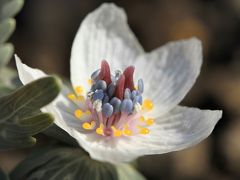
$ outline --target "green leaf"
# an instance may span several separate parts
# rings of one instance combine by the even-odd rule
[[[11,119],[16,116],[20,117],[20,118],[25,116],[25,115],[38,110],[44,106],[49,103],[57,96],[60,91],[60,79],[59,81],[57,77],[48,77],[42,78],[26,85],[18,89],[18,90],[7,96],[0,98],[0,122],[6,118]]]
[[[59,141],[67,144],[73,146],[78,147],[79,145],[74,138],[70,136],[67,132],[58,127],[57,125],[53,124],[53,125],[44,131],[43,130],[43,134],[44,134]]]
[[[10,18],[8,19],[7,19],[1,22],[0,25],[0,43],[2,43],[6,41],[10,36],[13,32],[15,28],[16,24],[14,19]]]
[[[80,179],[85,180],[118,180],[118,175],[115,166],[108,163],[99,162],[91,159],[88,154],[79,148],[57,147],[49,147],[37,151],[33,153],[17,166],[15,170],[10,174],[11,180],[17,180],[25,178],[25,179],[32,180],[38,179],[39,180],[60,180],[64,179],[69,180],[76,180]]]
[[[4,67],[0,69],[0,97],[4,95],[6,95],[12,92],[18,87],[22,86],[22,85],[19,79],[16,71],[10,68]]]
[[[7,87],[3,84],[0,82],[0,97],[4,95],[8,94],[13,90],[11,88]]]
[[[13,49],[14,49],[12,45],[13,44],[11,44],[7,43],[9,44],[0,45],[0,68],[4,66],[6,66],[10,59],[13,53]],[[0,70],[1,72],[1,68]]]
[[[16,24],[14,19],[12,18],[15,14],[19,12],[22,7],[24,3],[24,0],[0,0],[0,96],[2,96],[6,94],[11,92],[11,90],[16,88],[16,86],[13,86],[13,81],[16,82],[15,80],[16,78],[12,76],[12,72],[10,75],[9,73],[5,74],[5,73],[8,72],[3,70],[8,62],[12,56],[14,47],[10,44],[3,44],[10,36],[13,32],[15,28]],[[8,74],[9,75],[11,76],[9,78]]]
[[[4,150],[16,148],[21,148],[30,146],[36,143],[36,140],[32,136],[44,130],[50,126],[53,122],[53,117],[49,114],[43,113],[35,114],[39,112],[39,109],[50,103],[54,99],[55,99],[60,91],[60,81],[56,77],[52,77],[48,77],[42,78],[31,83],[18,89],[14,92],[6,96],[0,97],[0,150]]]
[[[21,9],[24,3],[24,0],[1,0],[0,5],[0,21],[7,18],[15,16]]]
[[[9,180],[9,177],[3,172],[1,168],[0,169],[0,180]]]

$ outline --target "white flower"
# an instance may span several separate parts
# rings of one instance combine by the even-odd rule
[[[94,159],[114,163],[118,163],[130,161],[142,155],[159,154],[180,150],[197,144],[209,135],[222,115],[221,111],[202,110],[194,108],[183,107],[178,105],[193,85],[199,73],[202,62],[202,51],[201,42],[195,38],[169,43],[162,47],[146,54],[128,26],[125,13],[122,9],[117,7],[113,4],[104,4],[87,16],[80,27],[73,44],[71,56],[71,80],[75,93],[65,87],[55,101],[41,110],[55,115],[55,124],[70,134],[90,155]],[[16,55],[16,62],[20,79],[24,84],[47,75],[40,70],[31,68],[21,63],[20,59]],[[135,65],[134,81],[139,83],[133,84],[133,73],[134,69],[131,65]],[[143,91],[143,81],[145,86]],[[109,65],[112,73],[110,74]],[[101,63],[101,69],[98,68]]]

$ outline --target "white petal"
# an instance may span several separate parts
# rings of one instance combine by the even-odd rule
[[[46,74],[42,71],[38,69],[34,69],[27,66],[28,65],[23,64],[20,58],[16,55],[15,54],[15,59],[18,72],[19,76],[19,77],[21,81],[24,85],[29,83],[33,81],[34,80],[44,77],[49,76]]]
[[[195,38],[191,38],[193,39],[171,42],[162,47],[157,49],[150,53],[141,56],[138,60],[136,64],[137,68],[138,77],[142,77],[144,81],[145,88],[144,97],[151,99],[154,103],[155,107],[151,115],[154,116],[161,114],[170,110],[176,106],[184,97],[193,85],[200,72],[202,61],[202,51],[201,42]]]
[[[150,130],[150,135],[142,135],[132,136],[128,138],[121,138],[109,139],[100,138],[95,135],[86,135],[76,132],[74,136],[79,143],[85,150],[89,152],[90,156],[94,159],[109,162],[115,164],[126,162],[133,160],[140,156],[152,154],[160,154],[183,149],[194,145],[198,143],[204,139],[209,136],[217,122],[222,116],[222,112],[220,111],[201,110],[193,108],[178,107],[173,110],[167,114],[159,118]]]
[[[89,154],[93,159],[101,161],[108,162],[115,164],[119,164],[124,162],[128,162],[133,160],[140,156],[139,154],[137,141],[132,141],[132,137],[126,138],[113,138],[109,139],[104,137],[100,137],[95,134],[82,134],[76,131],[74,136],[78,142]]]
[[[92,72],[100,67],[101,61],[105,59],[109,62],[112,69],[122,68],[134,64],[132,63],[136,58],[136,56],[143,52],[142,48],[137,41],[127,24],[127,20],[126,15],[123,9],[119,8],[113,4],[104,4],[87,16],[82,23],[78,31],[73,44],[71,56],[71,79],[73,86],[83,85],[85,88],[89,88],[87,82],[90,77]]]
[[[57,108],[55,105],[51,104],[52,105],[49,105],[41,109],[41,111],[45,112],[50,113],[54,116],[54,123],[59,127],[65,131],[71,136],[74,138],[74,133],[72,133],[76,130],[70,126],[69,126],[68,122],[70,121],[70,122],[74,120],[76,121],[76,119],[74,119],[74,117],[69,118],[69,116],[64,116],[67,114],[64,114],[62,109]]]
[[[160,154],[175,151],[181,150],[192,146],[198,143],[206,138],[210,135],[219,119],[222,117],[222,111],[217,110],[211,111],[213,110],[202,110],[195,108],[190,108],[178,106],[168,113],[161,117],[156,120],[156,124],[151,127],[149,136],[142,140],[142,146],[144,146],[149,150],[141,150],[146,154]],[[135,141],[139,140],[139,137],[136,137]]]
[[[73,135],[72,130],[65,121],[68,120],[69,120],[70,123],[74,117],[74,116],[70,119],[60,113],[60,112],[64,112],[63,113],[67,111],[73,112],[75,108],[72,103],[70,103],[66,97],[67,87],[63,87],[63,89],[62,91],[55,100],[48,105],[41,109],[44,112],[48,112],[54,115],[55,121],[54,121],[56,125],[57,125],[61,128],[66,131],[71,135],[72,133]],[[48,76],[47,74],[46,74],[42,71],[41,70],[32,68],[26,65],[21,62],[20,58],[15,55],[16,63],[18,72],[20,79],[24,85],[29,83],[40,78]],[[62,107],[63,103],[65,108]]]

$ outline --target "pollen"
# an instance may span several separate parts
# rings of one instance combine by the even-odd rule
[[[75,90],[78,95],[82,95],[84,91],[83,87],[81,86],[77,86],[75,89]]]
[[[149,132],[149,129],[145,128],[141,128],[139,131],[139,133],[144,135],[149,134],[150,130]]]
[[[145,122],[145,120],[144,116],[141,116],[139,120],[141,121],[139,122]]]
[[[74,114],[76,118],[80,119],[83,115],[84,114],[82,110],[78,109],[76,110],[75,110]]]
[[[100,135],[104,135],[103,130],[104,129],[98,128],[96,129],[96,133]]]
[[[150,118],[146,120],[146,124],[150,126],[150,125],[154,124],[154,119]]]
[[[142,106],[143,108],[144,109],[149,111],[153,109],[154,106],[152,101],[148,99],[145,99]]]
[[[90,130],[94,128],[95,124],[95,122],[94,121],[90,122],[92,123],[86,122],[82,124],[82,128],[86,130]]]
[[[104,130],[103,132],[104,125],[102,123],[99,125],[101,126],[96,129],[96,133],[100,135],[104,135]]]
[[[84,96],[81,95],[77,97],[77,100],[80,101],[84,101],[85,100]]]
[[[76,100],[76,96],[72,93],[70,93],[67,95],[68,99],[69,99],[73,101],[74,100]]]
[[[112,128],[114,132],[114,137],[120,137],[122,135],[122,131],[117,129],[113,126],[112,127]]]
[[[123,133],[128,136],[131,136],[132,135],[132,131],[128,129],[124,129]]]

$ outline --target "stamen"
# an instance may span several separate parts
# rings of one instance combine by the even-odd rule
[[[86,94],[87,96],[85,100],[84,91],[82,86],[74,87],[75,93],[70,93],[66,96],[74,103],[80,107],[74,111],[74,114],[77,119],[82,120],[82,128],[86,130],[93,130],[99,135],[111,137],[131,136],[136,133],[145,135],[150,133],[147,127],[154,124],[154,119],[150,118],[146,119],[141,115],[153,109],[153,102],[148,99],[143,100],[142,96],[144,89],[144,84],[142,79],[139,79],[136,86],[134,86],[133,75],[135,68],[132,66],[127,67],[123,72],[119,70],[112,74],[111,75],[109,64],[104,60],[101,64],[101,68],[93,72],[90,79],[87,81],[91,88]]]
[[[128,136],[131,136],[132,134],[132,132],[129,128],[127,124],[125,124],[124,127],[123,133]]]
[[[113,134],[113,130],[110,128],[105,128],[104,131],[104,135],[107,136],[112,136]]]
[[[122,101],[121,108],[121,112],[130,113],[132,112],[133,108],[133,103],[131,99],[125,99]]]
[[[94,81],[98,80],[98,78],[100,73],[100,69],[99,69],[95,71],[94,71],[91,76],[91,79]]]
[[[130,89],[126,88],[124,94],[124,99],[130,99],[131,97],[131,93]]]
[[[105,103],[102,108],[102,112],[105,117],[110,117],[112,115],[113,111],[113,106],[111,104],[107,103]]]
[[[122,135],[122,131],[117,129],[113,126],[111,127],[114,133],[113,135],[116,137],[120,137]]]
[[[77,97],[77,100],[80,101],[84,101],[85,100],[84,96],[81,95]]]
[[[76,96],[72,93],[70,93],[67,95],[68,99],[69,99],[73,101],[76,100]]]
[[[132,131],[128,129],[124,129],[123,133],[128,136],[131,136],[132,135]]]
[[[75,109],[74,115],[75,113],[75,117],[79,119],[83,117],[83,111],[79,109],[77,109],[76,111]]]
[[[133,102],[134,104],[137,103],[142,104],[142,96],[140,95],[138,95],[133,98]]]
[[[102,123],[99,125],[101,126],[96,129],[96,133],[100,135],[104,135],[104,130],[103,132],[104,125]]]
[[[118,113],[120,111],[121,101],[121,100],[115,97],[113,97],[110,102],[110,103],[113,107],[114,109],[114,113]]]
[[[141,111],[142,109],[141,105],[139,103],[135,103],[134,106],[134,111],[137,113]]]
[[[114,95],[116,88],[116,87],[115,83],[111,83],[108,87],[108,90],[107,90],[109,97],[112,97]]]
[[[95,93],[91,91],[87,93],[87,97],[90,99],[92,99],[92,98],[94,94]]]
[[[145,135],[150,133],[149,129],[145,128],[141,128],[139,131],[139,133]]]
[[[84,91],[83,87],[82,86],[79,86],[75,87],[76,94],[78,95],[82,95]]]
[[[83,123],[82,127],[84,128],[82,129],[89,130],[93,129],[96,124],[95,121],[93,121],[90,123],[87,122]]]
[[[132,92],[131,99],[133,100],[133,104],[138,103],[142,105],[142,97],[141,93],[137,90],[133,90]]]
[[[137,90],[133,90],[131,94],[131,99],[133,99],[134,100],[136,96],[140,95],[139,94],[139,91]]]
[[[93,107],[97,112],[101,112],[102,108],[102,101],[101,100],[97,100],[93,102]]]
[[[146,120],[146,124],[150,126],[150,125],[154,124],[154,119],[150,118]]]
[[[100,89],[104,91],[105,89],[106,91],[107,86],[106,82],[103,80],[98,80],[95,85],[95,89],[94,90],[96,90],[96,89],[99,90],[100,90]]]
[[[138,86],[137,91],[138,89],[140,93],[143,93],[144,91],[144,84],[142,79],[139,79],[138,81],[138,85],[137,88]]]
[[[148,110],[149,111],[153,109],[153,104],[151,100],[147,99],[145,99],[142,106],[144,110]]]
[[[104,104],[109,102],[109,96],[105,94],[103,101],[103,105]]]
[[[101,90],[96,90],[93,96],[93,101],[100,100],[102,100],[104,98],[104,94],[103,90],[99,89]]]

